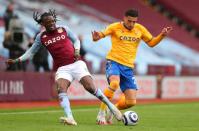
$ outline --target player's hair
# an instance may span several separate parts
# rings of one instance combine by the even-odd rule
[[[125,16],[138,17],[138,11],[135,9],[130,9],[125,12]]]
[[[39,24],[41,24],[43,20],[44,17],[49,16],[53,16],[53,17],[56,23],[57,19],[57,15],[55,11],[56,10],[49,9],[49,11],[47,12],[43,12],[45,13],[41,14],[38,12],[34,12],[33,15],[33,19]]]

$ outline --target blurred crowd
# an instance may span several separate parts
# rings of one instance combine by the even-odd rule
[[[19,57],[29,48],[30,48],[34,40],[34,38],[29,37],[27,33],[25,33],[25,27],[23,23],[23,21],[15,12],[14,8],[14,4],[12,1],[7,7],[3,16],[3,17],[5,28],[4,38],[3,43],[3,47],[8,49],[9,53],[9,58],[11,59],[15,59]],[[20,63],[9,66],[8,65],[6,71],[26,71],[27,69],[27,65],[30,63],[32,63],[35,71],[40,71],[40,67],[42,67],[44,71],[49,71],[48,57],[48,53],[45,48],[41,48],[38,52],[33,58],[32,61],[20,62]]]
[[[13,2],[10,2],[5,11],[3,17],[5,32],[4,34],[3,45],[4,48],[8,49],[9,53],[9,58],[11,59],[15,59],[19,57],[23,54],[24,54],[27,49],[31,47],[33,43],[35,38],[32,38],[26,33],[24,28],[25,28],[23,21],[17,14],[15,11]],[[44,72],[52,70],[53,72],[53,66],[51,70],[50,67],[49,66],[49,62],[48,58],[49,54],[45,47],[41,47],[37,53],[35,54],[31,60],[12,65],[11,66],[7,66],[6,71],[27,71],[28,69],[26,68],[30,67],[34,68],[32,70],[37,72],[41,72],[44,71]],[[84,57],[86,53],[84,49],[82,47],[80,53],[81,55],[83,60],[85,60]],[[82,37],[83,36],[79,35],[80,42],[82,42]],[[41,26],[40,31],[43,29]],[[35,35],[36,38],[36,36],[38,32]]]

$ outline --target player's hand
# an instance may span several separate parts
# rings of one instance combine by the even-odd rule
[[[165,36],[166,36],[174,29],[170,26],[168,27],[163,28],[162,32],[161,33]]]
[[[16,60],[10,59],[6,60],[5,62],[7,65],[11,65],[16,63]]]
[[[75,59],[76,61],[80,59],[80,50],[79,49],[75,49]]]
[[[99,32],[95,31],[90,32],[92,33],[93,42],[94,41],[96,41],[100,39],[100,35]]]

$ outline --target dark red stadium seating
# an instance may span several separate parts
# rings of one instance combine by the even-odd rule
[[[148,73],[146,74],[151,75],[157,75],[170,76],[174,76],[175,74],[175,66],[171,65],[148,65]]]
[[[0,18],[0,27],[3,26],[4,26],[4,22],[2,18]]]
[[[180,75],[183,76],[199,76],[199,67],[187,66],[182,66],[181,69]]]
[[[100,69],[98,73],[101,74],[105,74],[106,68],[106,60],[102,60],[104,61],[101,61],[100,65]]]
[[[5,57],[0,55],[0,72],[3,71],[7,70],[6,69],[6,63],[5,62],[6,58]]]
[[[161,30],[163,27],[167,26],[171,26],[174,28],[172,34],[171,32],[170,37],[180,42],[189,47],[198,51],[199,51],[199,40],[193,36],[192,36],[186,31],[180,27],[163,16],[159,13],[155,11],[151,8],[150,7],[145,5],[141,0],[108,0],[74,0],[73,2],[75,1],[80,4],[84,4],[94,8],[104,13],[112,16],[116,18],[121,19],[123,18],[123,15],[126,10],[131,8],[135,8],[139,10],[139,23],[143,24],[144,25],[151,31],[153,35],[157,35]],[[60,1],[62,0],[58,0]]]
[[[173,13],[177,16],[181,18],[186,21],[198,30],[199,30],[199,24],[198,9],[199,1],[197,0],[179,0],[175,1],[171,0],[157,0],[157,2],[163,5],[164,5],[164,7]]]

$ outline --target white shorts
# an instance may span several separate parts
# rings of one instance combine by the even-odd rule
[[[81,78],[88,75],[91,76],[91,74],[90,74],[84,61],[80,60],[78,61],[77,61],[74,63],[64,66],[59,67],[55,75],[55,79],[56,81],[60,78],[66,79],[70,81],[71,82],[74,80],[72,79],[77,79],[79,82],[81,79]]]

